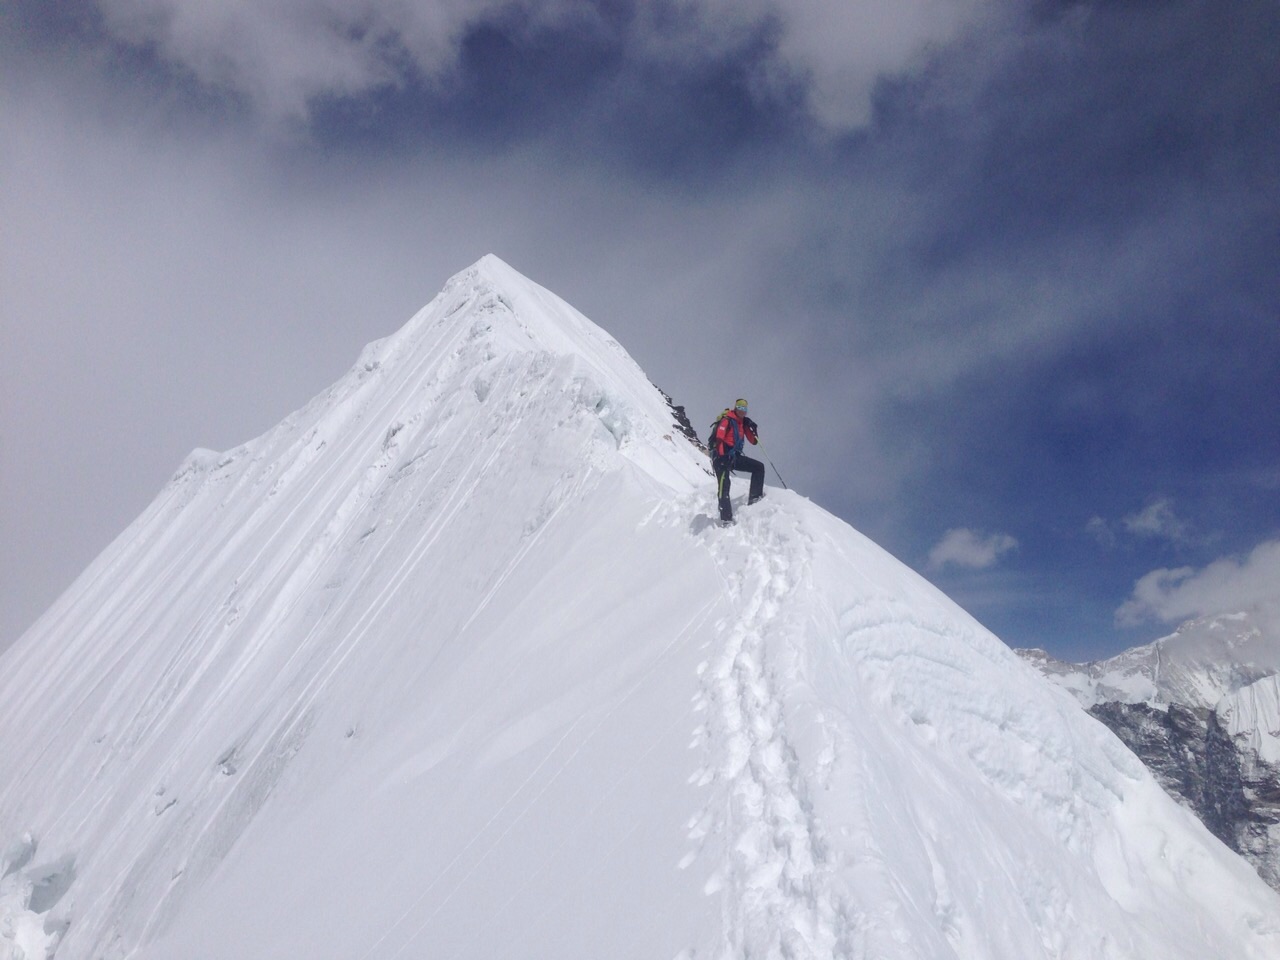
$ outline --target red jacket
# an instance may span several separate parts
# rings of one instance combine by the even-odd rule
[[[712,456],[723,456],[730,452],[735,457],[742,451],[744,439],[749,440],[754,446],[757,442],[757,426],[754,421],[740,414],[734,408],[725,411],[714,427],[709,444]]]

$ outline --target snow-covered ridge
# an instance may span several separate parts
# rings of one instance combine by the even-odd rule
[[[545,375],[555,361],[572,365],[576,400],[593,411],[618,446],[626,446],[669,480],[676,476],[695,478],[688,466],[698,458],[671,437],[671,415],[659,393],[617,341],[560,298],[527,279],[491,253],[449,280],[440,293],[395,334],[366,346],[355,365],[340,380],[263,437],[224,454],[197,448],[177,471],[175,481],[226,468],[245,457],[270,457],[281,437],[294,437],[305,423],[307,443],[314,439],[316,451],[353,419],[379,415],[388,419],[387,441],[428,412],[435,412],[450,390],[466,389],[482,404],[513,358],[529,358],[528,373],[535,378]],[[290,467],[300,469],[310,458],[305,452]],[[649,454],[655,449],[663,452],[661,468]]]
[[[474,957],[847,958],[1268,958],[1280,953],[1280,900],[1161,790],[1134,757],[945,596],[842,522],[796,494],[774,489],[727,531],[712,524],[712,484],[694,447],[674,431],[666,401],[613,340],[562,301],[491,257],[459,275],[400,332],[371,346],[336,385],[263,436],[225,454],[194,453],[152,504],[0,662],[0,849],[9,849],[0,894],[0,959],[58,960]]]
[[[1212,709],[1225,697],[1263,677],[1280,673],[1280,633],[1262,627],[1252,614],[1243,612],[1196,619],[1183,624],[1172,634],[1101,661],[1078,665],[1056,660],[1040,650],[1024,650],[1021,654],[1066,689],[1070,690],[1086,708],[1110,701],[1133,703],[1144,702],[1159,708],[1173,702],[1195,708]]]
[[[124,829],[123,809],[154,820],[109,900],[81,918],[76,930],[163,922],[154,905],[173,904],[229,850],[316,724],[316,705],[338,673],[352,667],[358,646],[377,643],[378,611],[438,566],[454,566],[482,584],[490,558],[453,559],[473,546],[504,555],[518,550],[573,497],[619,466],[618,453],[650,480],[688,490],[703,473],[696,451],[674,430],[665,401],[613,339],[558,299],[490,255],[457,276],[399,332],[366,348],[355,366],[334,385],[264,435],[228,452],[193,451],[158,497],[11,651],[1,675],[4,756],[11,775],[0,782],[0,842],[42,820],[51,795],[69,803],[58,822],[76,822],[97,848]],[[85,770],[116,770],[106,798],[81,783]],[[219,776],[255,781],[233,802],[218,798]],[[149,860],[194,844],[162,878]],[[70,849],[83,861],[83,840],[59,845],[47,829],[39,832],[43,849]],[[479,588],[468,582],[458,592],[462,602]],[[39,737],[15,736],[29,726]]]

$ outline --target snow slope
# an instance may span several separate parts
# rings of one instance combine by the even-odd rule
[[[1233,737],[1242,737],[1250,748],[1264,761],[1270,764],[1280,764],[1280,676],[1273,674],[1242,687],[1222,699],[1217,706],[1218,717],[1224,722],[1226,732]]]
[[[399,333],[370,347],[342,381],[270,432],[224,456],[202,451],[0,662],[0,958],[281,958],[966,958],[1267,958],[1280,956],[1280,898],[1160,789],[1133,754],[937,590],[836,518],[795,494],[774,490],[727,531],[710,523],[712,485],[697,451],[674,430],[666,403],[617,343],[566,304],[491,256],[460,274]]]

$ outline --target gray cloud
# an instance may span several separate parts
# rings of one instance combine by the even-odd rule
[[[948,566],[955,566],[967,569],[980,570],[994,566],[1001,556],[1018,547],[1018,541],[1010,535],[1001,533],[986,534],[966,528],[955,528],[947,531],[944,537],[929,551],[928,568],[939,569]]]
[[[1188,546],[1206,542],[1205,538],[1196,535],[1190,522],[1180,517],[1175,510],[1172,498],[1158,496],[1141,509],[1125,515],[1115,525],[1098,515],[1092,516],[1086,525],[1086,532],[1105,548],[1114,548],[1119,541],[1121,533],[1128,534],[1130,544],[1134,539],[1164,542],[1176,547]]]
[[[108,33],[131,45],[154,48],[164,60],[194,75],[201,83],[242,93],[271,119],[304,119],[314,98],[358,95],[401,82],[409,64],[429,77],[439,77],[456,62],[459,39],[468,23],[491,16],[507,5],[498,0],[438,0],[429,4],[393,0],[286,0],[279,2],[244,0],[213,4],[190,0],[98,0]],[[582,5],[567,1],[529,6],[539,19],[553,20]]]
[[[490,21],[523,32],[618,33],[631,56],[666,63],[718,58],[765,24],[776,36],[774,63],[758,77],[761,85],[807,77],[813,115],[835,131],[863,125],[870,115],[872,93],[879,76],[914,66],[931,46],[949,41],[993,4],[990,0],[905,0],[891,5],[865,0],[839,3],[828,0],[680,0],[667,3],[604,4],[583,0],[520,3],[513,0],[436,0],[430,4],[398,0],[242,0],[212,4],[198,0],[97,0],[107,32],[127,44],[154,49],[162,59],[210,86],[228,89],[247,98],[273,120],[304,119],[318,99],[357,96],[410,81],[410,73],[439,84],[457,67],[464,38],[478,26]]]
[[[1121,523],[1128,532],[1139,537],[1152,537],[1166,540],[1175,544],[1187,542],[1191,537],[1190,525],[1176,514],[1173,507],[1173,501],[1169,498],[1158,498],[1150,503],[1142,510],[1123,517]]]
[[[721,22],[750,10],[760,19],[772,19],[779,23],[778,53],[782,64],[810,81],[809,104],[814,115],[828,130],[843,131],[861,127],[871,119],[874,89],[881,77],[920,67],[932,49],[947,43],[1004,6],[991,0],[900,0],[889,5],[878,0],[746,0],[706,0],[710,22]]]

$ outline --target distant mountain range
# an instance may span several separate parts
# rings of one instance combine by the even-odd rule
[[[1092,715],[1103,722],[1146,763],[1169,794],[1194,811],[1219,839],[1250,862],[1266,882],[1280,891],[1280,635],[1268,619],[1255,614],[1240,613],[1190,620],[1171,635],[1104,660],[1081,664],[1063,662],[1036,648],[1018,653],[1052,680],[1071,692]]]

